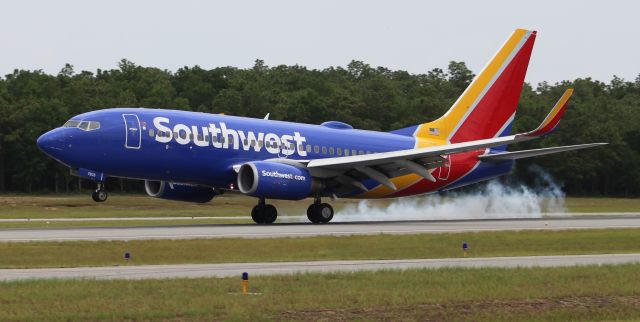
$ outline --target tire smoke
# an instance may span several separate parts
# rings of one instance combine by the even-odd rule
[[[365,200],[353,205],[348,205],[336,214],[333,220],[337,222],[354,221],[429,220],[474,219],[517,218],[542,218],[543,212],[564,213],[564,193],[549,174],[543,171],[540,167],[532,166],[528,170],[534,173],[537,179],[531,188],[521,183],[513,184],[504,183],[496,179],[485,184],[464,192],[451,192],[396,199],[385,205],[380,202]]]

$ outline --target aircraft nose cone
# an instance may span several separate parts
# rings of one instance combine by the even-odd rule
[[[58,128],[45,133],[38,138],[36,143],[37,143],[38,148],[48,155],[58,159],[63,150],[64,146],[64,133],[63,129]]]

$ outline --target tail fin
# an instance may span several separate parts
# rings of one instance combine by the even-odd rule
[[[455,143],[508,135],[511,130],[511,124],[514,118],[537,31],[517,29],[509,38],[453,105],[446,114],[432,122],[418,125],[413,135],[418,138],[418,147],[423,146],[419,139],[442,140],[451,143]]]

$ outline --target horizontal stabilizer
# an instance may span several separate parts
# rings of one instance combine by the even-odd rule
[[[510,152],[506,152],[495,154],[491,154],[478,156],[479,159],[484,161],[499,160],[514,160],[557,153],[562,152],[581,149],[605,145],[608,143],[591,143],[589,144],[584,144],[568,146],[564,146],[547,148],[527,150]]]

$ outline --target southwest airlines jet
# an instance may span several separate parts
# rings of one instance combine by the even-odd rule
[[[215,196],[228,191],[236,191],[259,199],[251,213],[254,222],[262,224],[272,224],[277,218],[277,208],[266,203],[267,199],[301,200],[310,197],[314,199],[306,214],[312,223],[328,223],[334,216],[333,208],[320,198],[390,198],[423,194],[451,189],[489,179],[509,173],[517,159],[591,147],[603,144],[597,143],[510,152],[506,151],[506,145],[540,138],[556,128],[567,106],[572,90],[567,90],[538,128],[529,132],[511,135],[511,129],[536,35],[535,31],[518,29],[509,38],[448,111],[438,120],[388,132],[360,130],[340,121],[329,121],[315,125],[251,118],[173,110],[138,108],[116,108],[94,111],[75,116],[63,125],[44,134],[36,142],[42,151],[70,168],[73,174],[95,181],[98,189],[91,195],[97,203],[107,199],[104,182],[110,176],[145,180],[145,190],[151,197],[194,202],[208,202]]]

